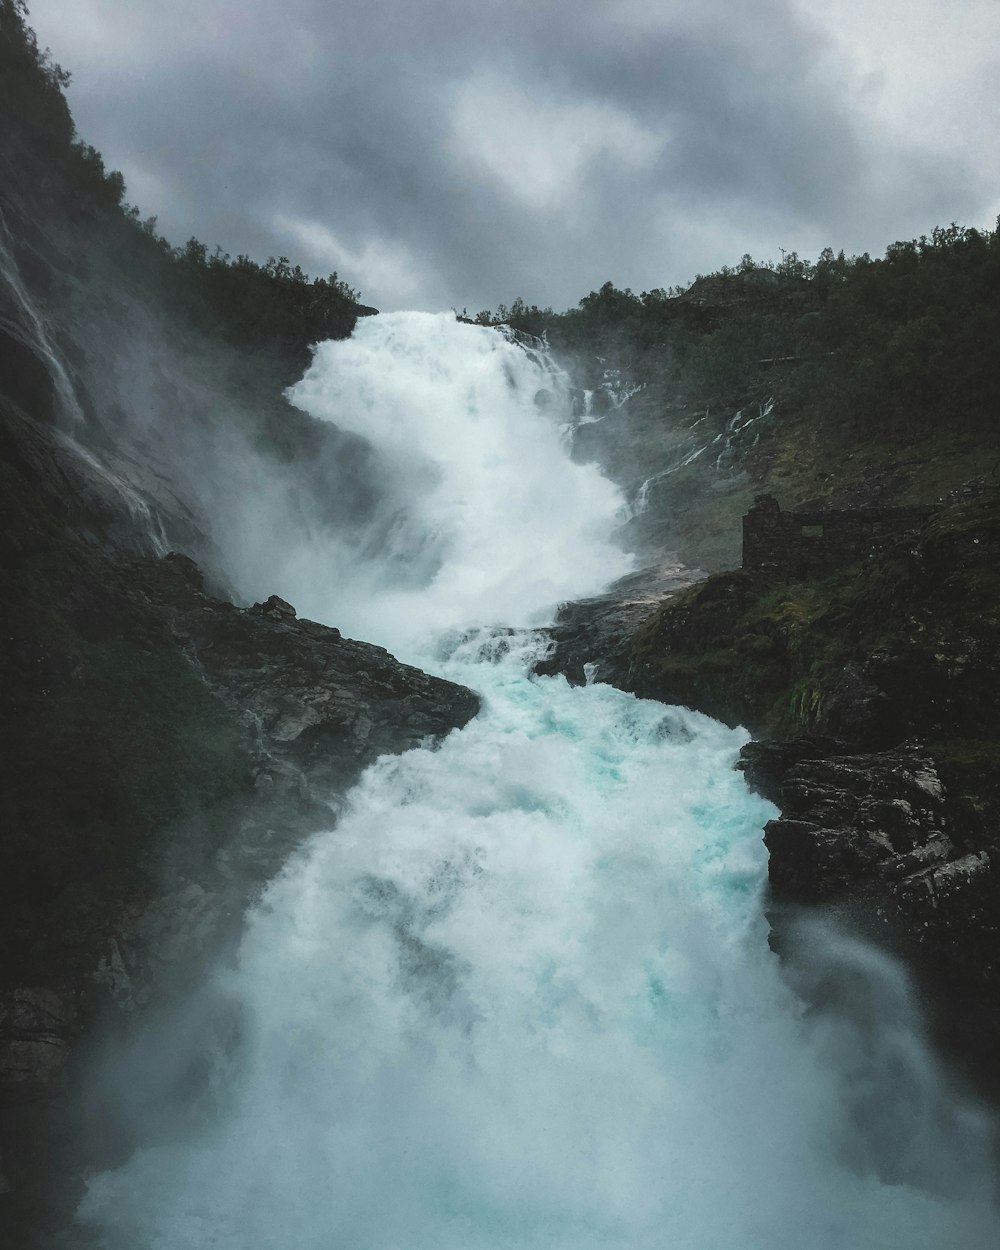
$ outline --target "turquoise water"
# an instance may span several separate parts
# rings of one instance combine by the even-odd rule
[[[104,1227],[111,1247],[323,1250],[340,1246],[426,1250],[645,1247],[829,1248],[987,1246],[992,1217],[970,1194],[943,1196],[880,1178],[858,1142],[852,1110],[856,1082],[874,1076],[864,1050],[811,1023],[782,980],[767,947],[760,897],[766,869],[759,830],[772,809],[748,793],[732,764],[743,736],[698,715],[634,699],[604,686],[571,689],[560,679],[529,681],[515,665],[452,666],[452,675],[477,678],[488,699],[485,714],[439,747],[384,760],[366,774],[337,830],[317,838],[271,887],[252,917],[236,971],[219,974],[219,990],[240,1005],[244,1037],[236,1055],[219,1056],[218,1094],[194,1138],[141,1150],[124,1169],[94,1181],[82,1215]],[[938,1137],[936,1111],[907,1125],[918,1151],[950,1154],[981,1169],[975,1125],[953,1127]],[[874,1082],[868,1098],[889,1098]]]

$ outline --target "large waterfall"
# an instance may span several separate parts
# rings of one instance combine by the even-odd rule
[[[266,477],[234,516],[235,535],[228,543],[235,577],[248,594],[259,595],[261,574],[305,616],[338,625],[345,633],[425,656],[443,631],[497,623],[520,625],[541,621],[557,601],[597,590],[630,567],[630,561],[609,539],[624,504],[618,492],[595,468],[571,463],[561,437],[569,406],[568,380],[550,363],[491,330],[460,323],[450,314],[404,313],[360,321],[352,340],[322,344],[307,375],[289,394],[298,406],[368,440],[375,450],[379,496],[363,526],[337,535],[303,517],[289,501],[286,482],[276,492]]]
[[[210,1073],[182,1114],[161,1117],[126,1164],[93,1179],[78,1217],[108,1250],[929,1250],[995,1247],[987,1122],[952,1097],[928,1053],[901,970],[841,934],[814,932],[815,960],[839,987],[828,1010],[796,998],[767,948],[761,827],[771,811],[731,768],[744,736],[686,710],[641,701],[607,687],[527,677],[539,625],[558,599],[593,592],[628,566],[609,538],[623,501],[595,469],[572,464],[560,436],[569,400],[559,372],[493,332],[424,313],[365,320],[350,342],[323,345],[292,399],[314,414],[365,435],[381,456],[387,499],[350,538],[334,544],[268,509],[264,485],[229,548],[237,583],[287,595],[302,612],[388,646],[484,693],[483,714],[439,745],[376,763],[356,788],[336,828],[313,839],[274,881],[250,916],[236,964],[216,971],[209,994],[239,1026],[221,1034],[202,1065]],[[203,1032],[180,1028],[144,1053],[149,1065]]]

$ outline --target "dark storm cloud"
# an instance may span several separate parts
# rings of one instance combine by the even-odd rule
[[[487,306],[516,296],[564,307],[607,278],[639,288],[674,283],[751,251],[773,257],[780,246],[813,253],[824,245],[880,249],[890,240],[981,209],[978,180],[959,160],[887,139],[865,107],[821,30],[801,16],[792,0],[702,0],[701,4],[501,0],[287,0],[281,5],[225,0],[130,0],[127,10],[113,0],[36,0],[33,12],[41,37],[75,76],[71,97],[82,133],[127,173],[132,197],[178,242],[190,233],[232,251],[289,254],[313,272],[337,271],[382,306]]]

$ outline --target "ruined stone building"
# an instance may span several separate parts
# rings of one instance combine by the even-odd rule
[[[774,496],[765,494],[757,497],[743,520],[743,569],[780,578],[801,578],[823,575],[838,567],[870,557],[909,541],[918,545],[927,520],[934,511],[932,507],[864,508],[844,510],[824,509],[782,510]]]

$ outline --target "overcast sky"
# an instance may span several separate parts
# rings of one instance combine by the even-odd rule
[[[365,0],[30,0],[31,24],[73,78],[69,94],[79,133],[126,175],[129,197],[175,243],[190,237],[260,258],[283,253],[315,275],[335,271],[379,308],[481,308],[516,298],[564,309],[607,280],[639,290],[676,284],[740,258],[779,259],[782,247],[813,258],[823,246],[881,253],[887,244],[950,222],[992,227],[1000,207],[1000,0]]]

